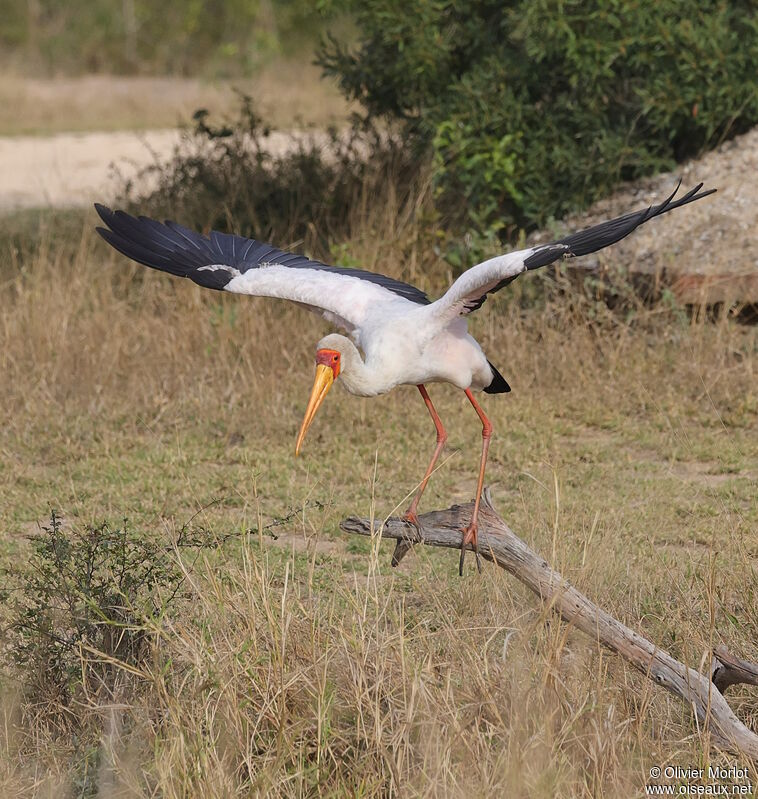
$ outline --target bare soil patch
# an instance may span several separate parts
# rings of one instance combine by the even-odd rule
[[[0,173],[4,177],[0,186],[0,213],[25,208],[67,208],[88,206],[95,202],[111,202],[126,180],[133,179],[148,165],[167,163],[181,139],[182,131],[178,129],[163,130],[57,134],[51,137],[0,137]],[[274,132],[266,139],[269,152],[278,153],[292,146],[293,138],[286,132]],[[149,184],[143,175],[141,185],[148,191]]]
[[[703,181],[706,188],[717,188],[717,194],[650,222],[612,248],[577,262],[577,268],[600,271],[612,264],[627,263],[633,275],[670,286],[681,302],[692,304],[742,301],[748,303],[758,303],[758,185],[749,177],[758,173],[758,127],[670,173],[665,173],[623,186],[611,196],[597,203],[586,213],[569,218],[560,226],[569,232],[636,209],[658,203],[672,192],[681,177],[683,192]]]
[[[97,200],[110,200],[114,195],[121,179],[132,177],[142,168],[155,161],[166,161],[179,140],[180,134],[176,129],[163,131],[62,134],[43,138],[31,136],[0,138],[0,172],[3,176],[0,192],[0,211],[37,207],[75,207],[87,205]]]

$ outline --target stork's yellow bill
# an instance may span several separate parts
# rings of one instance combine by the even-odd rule
[[[316,413],[339,374],[340,368],[340,353],[334,350],[320,349],[316,355],[316,372],[312,390],[296,442],[296,455],[300,454],[303,441]]]

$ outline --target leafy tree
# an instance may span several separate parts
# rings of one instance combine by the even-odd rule
[[[431,155],[439,208],[454,222],[485,232],[507,235],[510,226],[533,226],[590,203],[621,181],[667,168],[749,128],[758,121],[758,5],[749,0],[511,0],[347,0],[360,32],[356,48],[331,38],[322,45],[318,58],[326,73],[336,77],[347,98],[360,101],[368,117],[386,118],[399,123],[409,143]]]

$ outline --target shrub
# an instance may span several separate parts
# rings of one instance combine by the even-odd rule
[[[5,656],[22,670],[26,698],[41,720],[58,728],[79,724],[83,702],[96,700],[113,701],[119,679],[144,663],[150,652],[150,637],[145,631],[145,621],[166,611],[185,579],[171,546],[129,529],[127,523],[115,528],[106,522],[99,525],[68,529],[63,526],[60,517],[52,511],[49,523],[33,541],[33,550],[29,563],[12,570],[11,579],[18,583],[11,592],[9,638]],[[203,531],[195,532],[184,526],[175,541],[176,547],[209,547],[210,539]]]
[[[626,0],[460,0],[452,2],[377,0],[371,3],[350,2],[361,36],[356,50],[332,39],[323,44],[318,58],[326,73],[337,78],[346,97],[362,102],[367,118],[395,119],[416,149],[431,153],[439,209],[456,225],[505,236],[513,226],[531,227],[592,202],[619,182],[673,166],[758,122],[758,8],[748,0],[707,0],[696,4],[683,0],[664,0],[654,3]]]
[[[226,124],[213,124],[204,108],[194,113],[194,122],[168,164],[150,166],[123,188],[124,200],[140,214],[169,215],[198,228],[237,232],[284,246],[296,242],[324,257],[333,242],[347,236],[359,208],[381,199],[388,187],[401,194],[410,190],[418,170],[413,153],[403,146],[401,139],[370,124],[356,124],[347,131],[332,130],[312,134],[280,133],[278,143],[272,146],[271,131],[256,112],[251,98],[242,94],[238,115]],[[145,184],[156,187],[144,193]]]

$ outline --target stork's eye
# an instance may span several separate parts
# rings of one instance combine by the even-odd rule
[[[333,356],[333,361],[336,362],[340,361],[339,360],[339,355],[334,354],[336,355]]]

